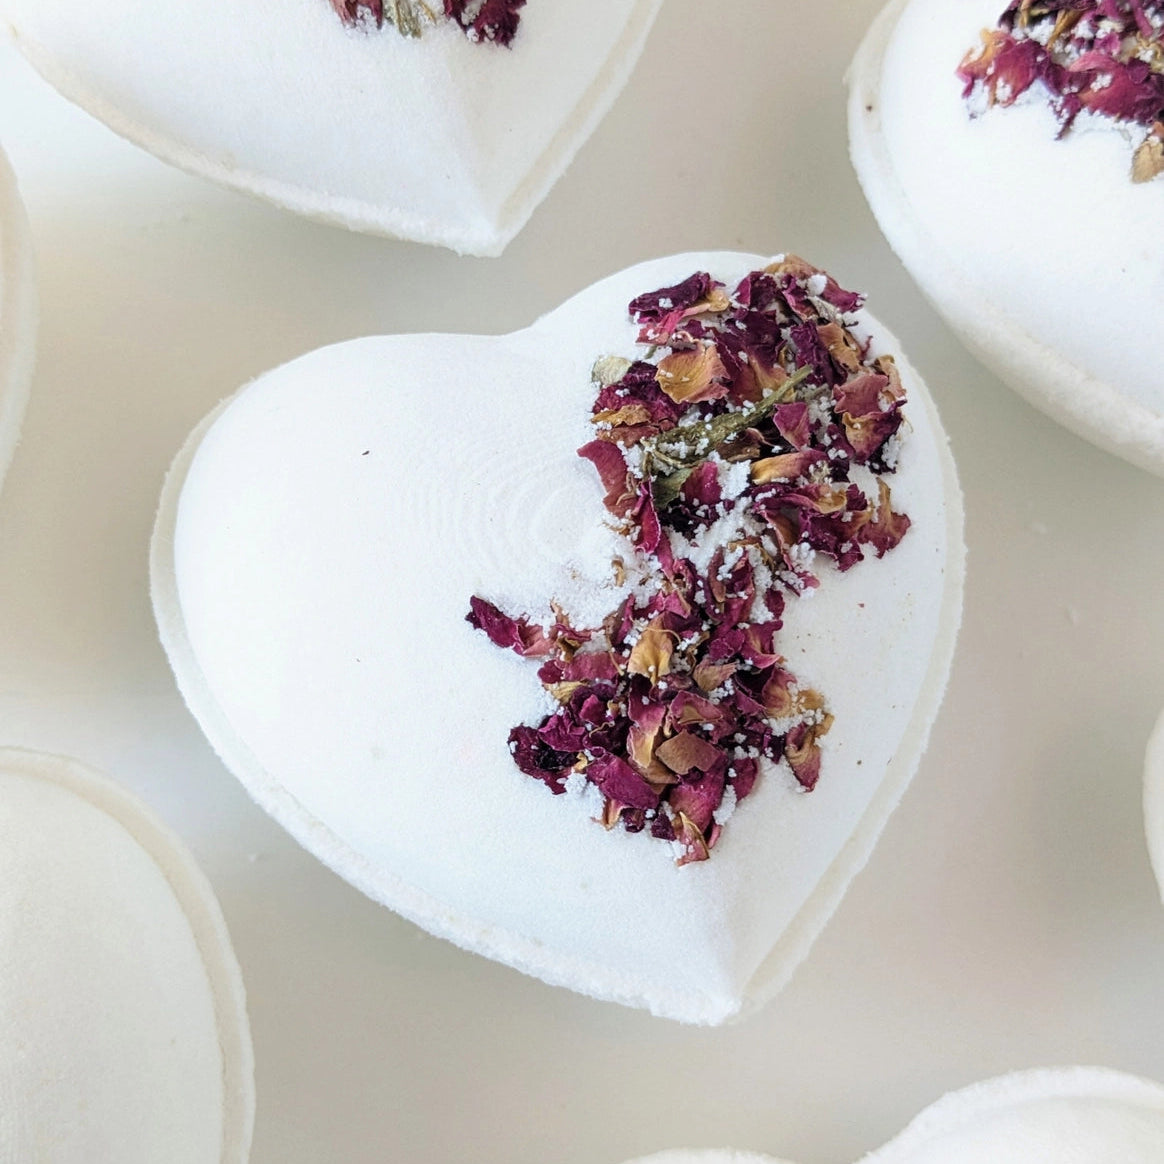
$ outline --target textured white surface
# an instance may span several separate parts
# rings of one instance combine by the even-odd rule
[[[117,1161],[121,1164],[241,1164],[248,1158],[254,1111],[251,1047],[241,978],[214,893],[179,840],[135,799],[75,761],[4,748],[0,752],[0,1160],[17,1164],[42,1160],[65,1164]]]
[[[711,1150],[689,1151],[682,1150],[662,1152],[627,1163],[630,1164],[779,1164],[770,1157],[729,1150]]]
[[[341,875],[434,932],[551,981],[687,1021],[719,1023],[784,983],[859,868],[913,773],[940,701],[962,607],[961,498],[943,435],[924,386],[902,357],[910,429],[893,484],[895,506],[911,515],[912,529],[895,552],[842,575],[824,569],[818,593],[790,604],[779,646],[800,678],[824,692],[837,719],[827,741],[821,783],[806,797],[787,771],[771,769],[729,823],[711,861],[678,869],[669,845],[596,827],[584,802],[556,797],[515,769],[504,742],[513,724],[538,721],[545,706],[535,666],[493,646],[464,622],[473,593],[540,618],[554,598],[604,585],[613,552],[597,474],[575,451],[590,438],[591,366],[600,355],[638,353],[625,305],[635,296],[707,269],[729,286],[768,261],[760,256],[696,253],[643,264],[597,283],[526,330],[506,337],[409,336],[362,340],[319,351],[263,376],[223,408],[180,457],[162,503],[153,563],[158,621],[188,702],[219,752],[260,803]],[[586,617],[596,622],[619,605],[608,584]],[[894,350],[893,340],[870,318],[877,350]]]
[[[126,137],[175,165],[302,213],[358,229],[445,245],[463,253],[498,254],[523,225],[613,101],[641,50],[661,0],[556,0],[528,5],[511,50],[473,43],[451,24],[430,29],[420,38],[344,27],[327,0],[165,1],[111,0],[97,6],[78,0],[3,0],[0,7],[23,51],[46,78],[67,96]]]
[[[1164,1080],[1164,911],[1144,848],[1142,798],[1145,742],[1164,704],[1164,618],[1154,580],[1164,577],[1164,483],[1074,437],[1032,409],[971,358],[923,299],[876,229],[846,155],[842,74],[877,6],[873,0],[732,0],[733,21],[702,0],[667,0],[630,84],[571,169],[502,257],[488,262],[327,229],[181,174],[118,139],[59,98],[16,54],[0,44],[0,136],[19,176],[37,245],[42,307],[38,368],[21,446],[0,499],[0,739],[88,758],[138,793],[186,840],[217,889],[247,981],[259,1094],[253,1164],[383,1164],[387,1156],[420,1164],[614,1164],[673,1145],[737,1147],[809,1164],[848,1164],[887,1140],[944,1091],[1032,1064],[1094,1062]],[[215,755],[181,701],[158,639],[148,595],[147,548],[162,480],[178,446],[202,416],[248,379],[323,344],[390,331],[512,332],[603,275],[650,255],[717,248],[762,252],[787,245],[867,291],[933,390],[957,456],[970,544],[964,624],[948,693],[917,775],[867,865],[789,986],[749,1021],[712,1030],[683,1026],[551,987],[433,939],[332,875],[256,806]],[[727,90],[705,139],[675,132],[675,112]]]
[[[1085,119],[1061,141],[1054,113],[1034,91],[1013,107],[970,118],[955,69],[984,27],[993,26],[1000,12],[997,0],[893,0],[873,27],[851,69],[850,130],[853,160],[871,206],[892,245],[931,301],[976,355],[1037,406],[1073,430],[1148,470],[1164,475],[1164,372],[1148,337],[1164,312],[1164,259],[1156,242],[1164,212],[1164,180],[1135,185],[1129,179],[1131,148],[1129,135],[1110,119]]]
[[[1162,714],[1149,740],[1145,762],[1145,780],[1144,801],[1146,834],[1150,854],[1162,897],[1164,899],[1164,714]]]
[[[1164,1089],[1158,1084],[1108,1070],[1078,1067],[1027,1071],[979,1083],[943,1097],[920,1114],[897,1138],[862,1159],[863,1164],[1114,1164],[1158,1164],[1164,1152]],[[628,1164],[780,1164],[770,1158],[730,1150],[663,1152]]]
[[[26,213],[7,158],[0,149],[0,487],[3,481],[18,439],[32,377],[35,354],[36,302],[32,245]]]

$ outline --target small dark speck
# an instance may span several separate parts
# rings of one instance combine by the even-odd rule
[[[874,108],[873,104],[866,104],[865,108],[866,112],[871,113]]]
[[[863,602],[859,602],[858,604],[859,608],[864,609],[865,607],[865,603]]]
[[[857,766],[861,766],[863,762],[861,759],[857,760]]]
[[[365,456],[369,455],[370,451],[371,450],[366,450],[360,455]]]

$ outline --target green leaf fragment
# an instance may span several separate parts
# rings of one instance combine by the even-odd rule
[[[798,388],[811,372],[810,367],[801,367],[775,391],[768,394],[749,408],[683,424],[642,442],[644,474],[652,479],[652,498],[657,509],[664,509],[678,497],[684,483],[698,467],[731,438],[763,421],[781,404],[789,402],[796,397]]]

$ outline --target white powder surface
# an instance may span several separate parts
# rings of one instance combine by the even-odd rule
[[[704,1149],[706,1150],[678,1150],[659,1153],[630,1162],[627,1164],[781,1164],[771,1157],[758,1155],[753,1153],[728,1150]]]
[[[1151,859],[1161,894],[1164,899],[1164,714],[1162,714],[1156,725],[1148,744],[1145,763],[1144,805],[1146,834]]]
[[[862,1159],[862,1164],[1154,1164],[1161,1160],[1164,1142],[1164,1089],[1158,1084],[1105,1069],[1072,1067],[1021,1072],[980,1083],[947,1095],[920,1114],[897,1138]],[[628,1164],[782,1164],[771,1157],[729,1150],[688,1150],[663,1152]]]
[[[811,602],[790,602],[781,646],[800,679],[824,692],[836,717],[820,785],[805,796],[785,770],[768,771],[732,816],[710,861],[677,869],[667,844],[593,824],[579,797],[558,797],[514,767],[505,742],[512,725],[538,721],[546,708],[535,664],[495,647],[464,621],[473,594],[511,610],[544,610],[549,597],[590,588],[594,609],[612,610],[608,532],[596,473],[575,451],[590,438],[591,367],[598,354],[636,354],[626,305],[633,296],[706,269],[729,284],[766,260],[737,254],[697,254],[646,263],[595,285],[525,331],[498,338],[429,335],[365,339],[318,351],[259,378],[208,419],[176,462],[160,511],[153,552],[154,609],[183,693],[216,748],[256,799],[309,848],[353,883],[436,933],[556,983],[692,1022],[723,1022],[783,984],[859,869],[915,767],[943,691],[961,606],[961,501],[944,437],[923,384],[904,362],[911,428],[893,498],[915,523],[897,550],[845,575],[830,573]]]
[[[0,766],[0,1160],[19,1162],[150,1164],[241,1164],[248,1157],[254,1106],[251,1052],[241,980],[217,903],[208,885],[176,838],[123,791],[70,760],[2,749]]]
[[[3,480],[17,442],[30,388],[34,361],[37,308],[32,247],[27,217],[7,157],[0,150],[0,485]]]
[[[949,1094],[921,1114],[899,1137],[865,1159],[865,1164],[1115,1164],[1158,1164],[1164,1154],[1164,1088],[1155,1083],[1098,1068],[1065,1068],[1015,1073]]]
[[[53,85],[113,129],[175,165],[303,213],[359,229],[445,245],[470,254],[496,254],[517,233],[610,105],[634,66],[661,0],[535,0],[522,10],[521,27],[511,49],[473,42],[448,23],[412,40],[388,28],[371,32],[343,25],[327,0],[177,0],[145,4],[138,0],[0,0],[0,12],[14,28],[21,49]]]
[[[853,162],[881,228],[922,289],[968,346],[1019,393],[1079,434],[1153,472],[1164,473],[1164,371],[1152,340],[1164,311],[1164,178],[1137,185],[1131,182],[1132,132],[1105,118],[1085,118],[1061,141],[1050,104],[1031,93],[1015,105],[970,117],[955,70],[984,28],[995,24],[1003,6],[995,0],[893,0],[872,28],[851,68],[850,134]]]

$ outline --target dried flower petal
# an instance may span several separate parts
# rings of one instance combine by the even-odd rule
[[[692,404],[721,398],[727,394],[728,387],[724,365],[715,343],[709,342],[687,351],[679,351],[663,358],[657,366],[656,378],[662,391],[673,401],[684,404]]]
[[[656,749],[656,756],[672,771],[681,776],[685,776],[694,770],[701,772],[708,772],[723,759],[723,753],[711,743],[688,731],[682,731],[666,741]]]

